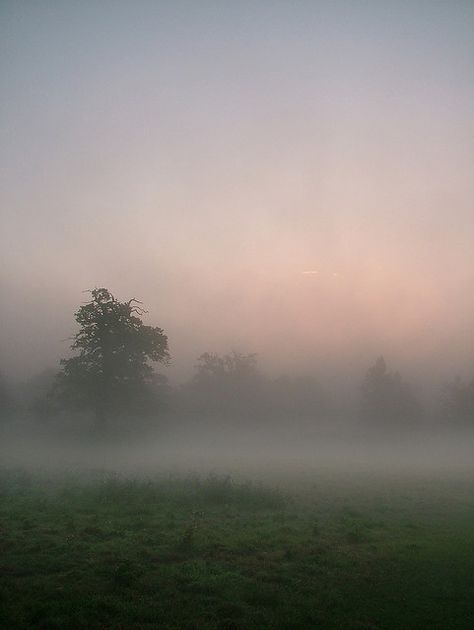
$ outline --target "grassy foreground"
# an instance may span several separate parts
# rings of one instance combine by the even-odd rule
[[[286,493],[221,477],[177,479],[129,480],[103,474],[86,479],[73,476],[54,479],[5,470],[0,476],[0,627],[5,628],[356,628],[443,628],[474,628],[474,483],[460,480],[377,481],[316,478]]]

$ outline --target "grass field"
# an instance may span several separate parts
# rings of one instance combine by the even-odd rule
[[[321,475],[286,484],[284,488],[246,483],[219,476],[178,478],[163,477],[146,480],[103,474],[49,476],[4,470],[0,476],[0,627],[8,629],[25,628],[375,628],[420,629],[474,628],[474,482],[459,478],[372,478],[361,475]]]

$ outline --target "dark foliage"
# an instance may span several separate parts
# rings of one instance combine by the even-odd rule
[[[141,318],[145,312],[135,298],[121,303],[105,287],[92,290],[92,300],[80,307],[74,317],[81,328],[74,338],[71,348],[78,353],[71,358],[61,360],[62,370],[58,375],[52,392],[55,399],[73,408],[90,410],[94,412],[99,426],[104,427],[111,412],[146,412],[156,403],[157,393],[164,388],[163,377],[156,376],[150,362],[168,363],[170,358],[167,337],[161,328],[144,325]]]

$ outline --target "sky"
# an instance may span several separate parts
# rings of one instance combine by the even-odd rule
[[[409,375],[423,374],[434,380],[474,374],[474,225],[473,188],[474,5],[471,1],[208,1],[20,2],[0,1],[0,270],[1,296],[0,367],[22,379],[68,355],[68,339],[75,330],[73,315],[92,287],[107,287],[120,299],[141,298],[149,312],[145,322],[162,327],[168,335],[173,362],[168,372],[172,379],[186,378],[200,352],[256,351],[267,370],[359,373],[380,354]]]

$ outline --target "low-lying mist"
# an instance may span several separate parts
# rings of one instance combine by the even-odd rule
[[[207,354],[200,357],[193,378],[180,386],[170,387],[164,379],[155,380],[150,404],[133,412],[134,401],[121,401],[122,406],[112,404],[106,427],[98,425],[94,413],[53,406],[50,393],[57,374],[54,370],[46,371],[25,384],[3,388],[3,413],[0,428],[0,461],[2,466],[35,469],[80,470],[93,469],[140,475],[215,471],[247,477],[286,477],[317,473],[429,474],[474,473],[474,427],[471,414],[472,384],[457,380],[444,387],[437,397],[422,404],[410,386],[380,358],[370,367],[358,388],[349,395],[325,388],[310,376],[296,378],[286,375],[273,379],[264,375],[258,366],[257,356],[234,353],[224,356]]]
[[[217,424],[191,421],[168,414],[163,416],[159,427],[147,427],[141,432],[123,431],[107,438],[69,432],[55,433],[50,429],[27,426],[4,428],[1,435],[0,458],[2,467],[36,470],[76,471],[99,470],[134,476],[173,474],[231,474],[240,478],[282,481],[286,479],[323,474],[401,476],[419,475],[474,475],[474,431],[453,432],[439,431],[435,432],[415,431],[408,433],[377,434],[362,432],[357,428],[342,430],[329,426],[302,430],[289,423],[276,426],[269,423],[259,427],[224,427]]]

